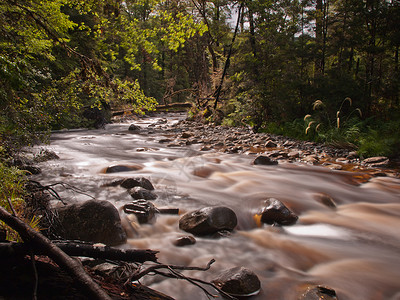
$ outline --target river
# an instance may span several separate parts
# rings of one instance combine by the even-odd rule
[[[149,131],[133,133],[127,130],[131,122],[106,125],[106,129],[90,130],[72,130],[53,133],[48,148],[56,153],[61,159],[41,163],[42,173],[34,178],[45,184],[64,182],[79,188],[98,199],[111,201],[117,208],[132,200],[127,191],[119,187],[102,187],[103,183],[119,178],[143,176],[151,180],[159,197],[153,203],[158,207],[175,207],[180,209],[181,214],[206,206],[221,205],[227,206],[234,210],[238,218],[238,226],[230,236],[221,238],[196,237],[196,245],[177,247],[172,244],[179,237],[188,234],[178,229],[179,215],[159,215],[154,223],[135,226],[125,247],[158,250],[159,261],[168,264],[204,267],[212,259],[217,260],[208,271],[184,271],[188,275],[209,281],[216,277],[222,270],[237,266],[243,266],[255,272],[261,280],[262,288],[260,294],[251,298],[259,300],[295,299],[310,285],[323,285],[334,289],[339,300],[400,300],[400,180],[392,177],[374,177],[363,184],[356,180],[357,175],[353,172],[333,170],[320,166],[290,163],[283,163],[273,166],[252,165],[255,156],[242,154],[228,154],[211,151],[199,151],[199,145],[176,147],[158,141],[171,136],[167,132],[165,136]],[[294,226],[276,227],[266,225],[259,227],[253,216],[260,208],[264,200],[271,197],[279,199],[300,217]],[[148,276],[141,282],[178,300],[208,299],[200,289],[185,281],[154,276]],[[59,189],[59,193],[67,201],[81,201],[89,199],[85,195]],[[106,174],[103,170],[112,165],[131,165],[135,171]],[[139,119],[133,122],[144,128],[151,128],[161,118],[152,117]],[[321,195],[329,195],[336,204],[336,209],[320,203]],[[185,118],[183,113],[169,116],[168,125]],[[130,217],[121,212],[121,217],[125,222]]]

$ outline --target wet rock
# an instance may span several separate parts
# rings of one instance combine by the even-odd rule
[[[264,156],[260,155],[262,156],[258,156],[253,162],[254,165],[276,165],[279,163],[275,160],[270,158],[271,157]]]
[[[272,140],[268,140],[265,144],[265,147],[270,148],[275,148],[277,147],[277,143],[273,142]]]
[[[55,222],[55,224],[59,223],[60,224],[52,229],[53,233],[67,240],[78,240],[97,243],[98,242],[111,246],[121,244],[126,242],[126,235],[122,227],[120,217],[118,211],[111,203],[107,201],[90,200],[82,203],[68,205],[64,207],[55,208],[59,218],[59,222]]]
[[[235,213],[228,207],[219,206],[217,207],[208,207],[204,208],[188,213],[181,217],[179,221],[179,227],[180,229],[195,235],[209,235],[215,233],[219,231],[224,230],[232,231],[236,227],[237,223],[237,218]]]
[[[141,127],[137,125],[133,124],[131,124],[128,129],[128,130],[133,132],[137,132],[141,130]]]
[[[182,146],[178,143],[171,143],[167,145],[167,147],[172,148],[180,147]]]
[[[189,138],[193,136],[193,134],[189,132],[183,132],[181,135],[181,137],[185,139]]]
[[[105,169],[105,173],[109,174],[110,173],[126,172],[135,171],[142,169],[142,167],[137,165],[113,165],[111,166],[110,166]]]
[[[296,144],[292,141],[288,140],[286,140],[283,144],[284,147],[289,148],[293,147],[294,144]]]
[[[338,158],[337,157],[335,161],[342,164],[348,164],[350,162],[347,158],[341,157]]]
[[[128,190],[129,193],[132,198],[135,199],[153,200],[157,199],[158,196],[154,193],[151,191],[140,186],[136,186]]]
[[[165,139],[161,139],[157,142],[162,143],[169,143],[173,141],[174,140],[172,140],[168,138],[163,138]]]
[[[165,124],[169,121],[167,119],[163,118],[164,119],[160,119],[154,124]]]
[[[196,243],[196,239],[192,236],[183,236],[176,239],[173,244],[178,247],[181,247],[195,244]]]
[[[200,148],[200,151],[208,151],[212,150],[212,148],[208,146],[204,146]]]
[[[331,196],[327,195],[328,194],[320,193],[322,194],[318,194],[314,195],[314,199],[324,205],[330,208],[336,209],[336,204],[334,200],[333,200]]]
[[[246,296],[250,296],[258,294],[261,288],[261,284],[259,279],[256,274],[252,271],[246,268],[242,267],[235,267],[225,271],[211,282],[217,286],[225,292],[233,296],[237,296],[241,297]]]
[[[327,166],[327,167],[333,170],[342,170],[343,168],[343,166],[339,164],[331,164],[329,163],[325,165]]]
[[[361,164],[368,167],[373,167],[378,168],[383,167],[387,167],[389,163],[389,159],[386,157],[380,156],[382,157],[374,157],[368,158],[363,160]]]
[[[143,224],[144,223],[148,223],[152,220],[154,219],[156,212],[157,214],[157,208],[150,202],[145,200],[139,199],[141,200],[136,200],[124,205],[123,208],[124,212],[128,214],[135,214],[137,218],[139,223]]]
[[[351,151],[353,152],[349,152],[346,158],[349,159],[355,159],[359,157],[356,151]]]
[[[292,151],[288,153],[288,157],[291,158],[299,158],[300,156],[300,152],[298,151]]]
[[[21,165],[23,166],[19,166],[18,169],[22,170],[27,171],[28,174],[26,175],[36,175],[41,173],[41,169],[38,167],[37,167],[30,165]]]
[[[309,164],[310,164],[314,165],[318,163],[319,160],[318,159],[316,156],[317,155],[309,155],[303,158],[304,163],[305,162]]]
[[[370,173],[371,176],[376,177],[387,177],[388,175],[387,173],[381,172],[377,171],[379,172],[374,172]]]
[[[299,298],[299,300],[318,300],[322,299],[327,300],[338,300],[335,290],[332,289],[328,287],[322,286],[312,286],[307,289]]]
[[[55,160],[59,159],[59,156],[53,151],[46,149],[41,151],[34,157],[34,162],[43,162],[51,160]]]
[[[146,178],[142,177],[137,177],[139,178],[126,178],[119,182],[120,186],[126,189],[130,189],[138,186],[143,188],[149,190],[149,191],[154,190],[154,187],[150,181]]]
[[[274,198],[270,198],[265,201],[265,205],[262,209],[260,213],[261,217],[261,222],[268,224],[287,225],[292,225],[297,222],[298,218],[295,214],[291,211],[280,201]]]

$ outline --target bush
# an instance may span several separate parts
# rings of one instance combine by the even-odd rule
[[[24,187],[25,181],[25,172],[18,169],[14,167],[10,167],[6,166],[3,162],[0,162],[0,178],[2,179],[0,183],[0,205],[4,208],[11,213],[15,213],[19,217],[24,220],[27,218],[25,201],[23,199],[25,193]],[[14,230],[7,226],[4,222],[0,221],[0,231],[6,232],[6,236],[7,240],[20,241],[20,237]],[[11,202],[12,208],[10,205]]]

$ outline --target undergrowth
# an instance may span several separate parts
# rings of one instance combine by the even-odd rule
[[[4,159],[0,159],[0,205],[8,211],[9,213],[14,214],[32,227],[38,229],[39,218],[31,215],[24,199],[26,195],[25,188],[26,178],[25,171],[19,170],[18,168],[8,165]],[[6,240],[20,242],[21,239],[17,232],[11,228],[2,221],[0,221],[0,230],[5,236]]]
[[[271,133],[301,140],[309,140],[351,150],[355,150],[361,158],[376,156],[381,156],[396,157],[400,156],[400,116],[390,116],[387,121],[383,121],[377,117],[364,118],[362,112],[359,108],[353,108],[351,98],[345,98],[336,110],[327,108],[324,102],[320,100],[314,102],[312,108],[312,113],[307,115],[302,118],[297,118],[290,122],[270,121],[264,121],[259,131]],[[235,119],[228,115],[222,124],[236,126]]]

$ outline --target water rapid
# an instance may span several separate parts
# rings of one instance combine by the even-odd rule
[[[216,277],[222,270],[237,266],[243,266],[254,271],[261,280],[262,290],[260,294],[251,298],[259,300],[297,299],[298,295],[310,285],[319,284],[333,288],[340,300],[375,300],[379,299],[400,300],[400,180],[392,177],[375,177],[363,183],[357,180],[360,175],[353,172],[331,170],[325,167],[283,163],[273,166],[251,165],[254,155],[228,154],[211,151],[199,151],[199,145],[179,147],[159,141],[170,137],[170,132],[128,132],[129,123],[108,124],[105,129],[64,131],[51,134],[51,143],[47,148],[56,152],[60,159],[41,163],[42,173],[34,178],[45,184],[64,182],[79,188],[98,199],[111,201],[118,209],[131,200],[127,191],[119,187],[102,187],[103,183],[118,178],[143,176],[151,180],[159,197],[153,203],[158,207],[175,207],[180,209],[180,214],[206,206],[219,205],[229,206],[238,216],[238,226],[230,236],[216,239],[196,236],[197,244],[185,247],[177,247],[172,244],[177,238],[186,234],[178,228],[179,215],[159,215],[153,224],[133,224],[128,233],[129,239],[125,247],[159,250],[158,258],[161,263],[189,266],[204,266],[212,259],[217,260],[208,271],[184,271],[188,275],[209,281]],[[271,197],[279,199],[300,217],[295,225],[282,227],[260,226],[253,216],[260,208],[264,200]],[[206,295],[198,288],[187,282],[150,275],[141,282],[178,300],[207,299]],[[59,193],[67,201],[83,201],[88,199],[86,195],[60,189]],[[160,119],[155,117],[139,119],[133,122],[143,128],[152,128]],[[112,165],[123,165],[132,167],[132,171],[107,174],[103,170]],[[335,209],[320,200],[329,196],[337,204]],[[177,114],[168,119],[168,125],[178,121],[185,116]],[[129,222],[131,217],[121,212],[123,222]]]

